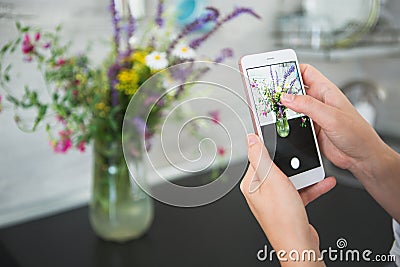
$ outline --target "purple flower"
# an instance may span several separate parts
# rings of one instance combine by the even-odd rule
[[[119,25],[121,19],[118,14],[116,9],[114,0],[111,0],[110,9],[112,17],[112,21],[114,33],[113,34],[114,36],[115,50],[117,54],[118,56],[119,54],[120,34],[121,29]]]
[[[206,8],[207,12],[205,14],[196,19],[185,27],[178,36],[178,37],[173,40],[166,50],[169,55],[171,52],[181,39],[185,37],[195,31],[203,27],[206,23],[217,20],[219,16],[219,12],[217,9],[210,7]]]
[[[171,75],[173,79],[178,81],[185,82],[189,76],[193,74],[193,62],[189,62],[182,64],[181,63],[183,62],[176,62],[177,66],[171,70]]]
[[[228,58],[234,57],[233,56],[233,50],[230,48],[224,48],[223,50],[222,48],[221,54],[213,61],[217,63],[221,63],[223,62]]]
[[[157,15],[155,20],[156,24],[160,27],[163,27],[164,23],[164,21],[162,17],[164,12],[164,0],[159,0],[158,3],[157,11]]]
[[[194,49],[196,49],[212,35],[224,24],[242,14],[249,14],[259,19],[262,18],[251,9],[249,8],[235,8],[234,11],[233,11],[221,20],[216,23],[213,28],[213,29],[208,32],[202,36],[194,40],[190,43],[190,47]]]
[[[279,105],[279,113],[280,117],[283,117],[283,112],[282,107],[283,106]]]
[[[295,78],[291,81],[290,85],[290,88],[288,92],[289,93],[291,94],[292,92],[292,88],[293,88],[295,81],[296,83],[297,78]]]
[[[42,45],[44,46],[41,46],[45,49],[46,49],[50,48],[51,44],[52,43],[48,42]]]
[[[272,70],[272,66],[270,66],[270,73],[273,85],[274,89],[275,87],[275,82]]]
[[[140,134],[144,134],[147,129],[146,123],[139,117],[135,117],[133,120],[133,124],[135,125],[136,129]]]
[[[118,93],[115,88],[115,86],[118,82],[117,80],[117,76],[119,72],[122,67],[117,63],[115,63],[109,68],[108,73],[107,73],[110,84],[111,100],[111,105],[113,106],[117,106],[118,104]]]
[[[294,72],[295,68],[295,67],[293,64],[286,73],[285,71],[283,78],[282,85],[281,87],[283,88],[285,85],[287,78]]]
[[[130,44],[129,43],[130,38],[134,35],[136,28],[136,21],[134,17],[130,13],[127,28],[126,30],[127,34],[127,40],[128,42],[127,47],[129,47],[128,51],[130,55],[131,52],[132,54],[132,48]]]

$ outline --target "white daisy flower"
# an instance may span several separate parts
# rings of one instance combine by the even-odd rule
[[[196,55],[195,51],[191,48],[188,46],[184,44],[178,44],[172,52],[172,55],[177,57],[181,59],[193,59]]]
[[[166,53],[164,52],[160,52],[154,51],[145,57],[145,61],[147,66],[151,68],[153,70],[160,70],[165,68],[168,66],[168,62]]]

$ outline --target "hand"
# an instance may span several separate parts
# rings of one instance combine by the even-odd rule
[[[370,165],[376,153],[382,150],[384,144],[371,126],[363,118],[352,105],[343,93],[330,81],[317,70],[309,65],[301,65],[300,68],[304,82],[309,88],[306,95],[294,95],[284,94],[281,99],[282,103],[287,107],[297,112],[305,114],[311,118],[315,123],[315,128],[320,148],[323,154],[334,164],[340,168],[349,170],[353,172],[357,172]]]
[[[252,212],[268,238],[275,251],[283,250],[288,253],[295,248],[301,254],[305,250],[314,250],[317,256],[319,255],[319,240],[318,235],[314,228],[309,224],[305,208],[305,205],[332,189],[336,183],[335,179],[331,177],[298,192],[288,178],[273,162],[269,156],[268,151],[257,135],[251,133],[248,137],[248,156],[250,163],[248,170],[240,185],[242,191]],[[282,266],[290,266],[294,265],[305,266],[323,266],[323,262],[314,262],[310,263],[300,262],[282,261]]]
[[[305,84],[309,86],[308,95],[282,95],[281,100],[285,106],[297,112],[305,114],[311,118],[314,122],[320,148],[325,157],[338,167],[351,171],[361,182],[374,199],[395,219],[400,222],[400,210],[398,204],[400,200],[400,155],[384,143],[375,131],[363,118],[339,89],[318,71],[310,65],[300,65],[301,73]]]

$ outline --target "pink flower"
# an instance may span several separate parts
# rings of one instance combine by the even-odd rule
[[[217,150],[218,155],[220,156],[224,156],[224,155],[226,151],[223,147],[218,147]]]
[[[62,138],[69,139],[70,136],[72,132],[70,129],[65,129],[67,130],[59,131],[59,136]]]
[[[58,115],[56,115],[56,120],[64,125],[66,125],[66,121],[65,120],[62,116]]]
[[[57,66],[61,66],[65,64],[66,62],[66,60],[62,58],[60,58],[56,61],[55,65]]]
[[[82,152],[85,152],[86,148],[86,144],[85,141],[81,141],[77,146],[77,148],[80,152],[84,153]]]
[[[36,41],[40,41],[39,40],[41,36],[40,32],[37,32],[34,37],[35,42]]]
[[[56,142],[53,146],[54,151],[57,153],[65,153],[72,147],[72,143],[71,139],[67,138],[69,139],[63,139]]]
[[[216,124],[218,124],[220,121],[220,112],[218,111],[212,111],[208,113],[210,114],[209,115],[212,117],[212,121]]]
[[[25,34],[22,45],[22,51],[24,54],[28,54],[32,52],[33,52],[34,48],[33,44],[31,42],[30,38],[28,34]]]

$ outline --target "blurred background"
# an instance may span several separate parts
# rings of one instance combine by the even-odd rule
[[[391,145],[398,150],[400,137],[400,80],[399,73],[400,37],[398,15],[400,11],[400,2],[395,0],[367,1],[325,1],[325,5],[313,0],[282,0],[252,1],[248,2],[231,0],[221,1],[200,1],[202,6],[212,5],[224,12],[240,5],[250,6],[261,16],[262,20],[251,20],[247,17],[241,17],[227,25],[201,48],[199,53],[207,54],[219,48],[221,43],[232,48],[235,52],[234,57],[225,63],[237,69],[237,60],[244,55],[291,47],[297,51],[300,63],[309,63],[316,67],[343,90],[350,98],[362,114]],[[90,194],[92,159],[90,147],[83,153],[73,151],[65,155],[55,155],[48,144],[44,127],[34,134],[24,133],[15,126],[13,108],[5,105],[0,117],[0,228],[84,205],[88,201]],[[77,52],[85,48],[89,41],[94,45],[90,56],[98,63],[108,51],[106,43],[111,37],[111,19],[107,8],[109,4],[106,0],[67,1],[53,0],[0,0],[0,46],[16,35],[15,21],[20,21],[50,30],[60,23],[63,27],[63,38],[73,41],[73,50]],[[43,86],[43,81],[33,70],[16,58],[14,64],[15,68],[23,70],[28,80],[15,82],[17,87],[27,82],[34,86]],[[336,175],[340,184],[346,187],[363,190],[361,185],[347,173],[339,171],[327,163],[327,172]],[[155,13],[157,0],[132,0],[142,7],[137,15],[141,20]]]

